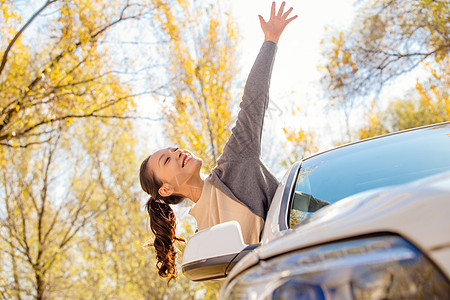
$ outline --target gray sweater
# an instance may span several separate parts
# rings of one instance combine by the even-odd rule
[[[236,201],[245,205],[255,214],[265,219],[273,197],[279,182],[261,160],[261,138],[265,113],[269,102],[269,89],[271,74],[277,46],[272,41],[265,41],[262,46],[246,82],[238,116],[235,126],[232,130],[231,136],[224,148],[222,155],[218,158],[216,167],[211,172],[209,178],[214,186]]]

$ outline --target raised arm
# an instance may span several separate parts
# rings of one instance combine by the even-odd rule
[[[228,161],[232,160],[243,159],[250,157],[260,156],[261,152],[261,136],[263,125],[264,117],[269,101],[269,88],[272,69],[278,41],[284,29],[296,16],[288,18],[292,8],[284,12],[285,1],[282,3],[277,14],[274,1],[271,8],[270,19],[266,22],[263,17],[259,15],[260,24],[264,34],[265,39],[263,44],[247,79],[242,100],[240,104],[240,111],[235,126],[232,130],[232,134],[224,149],[222,156],[218,163],[224,160]]]

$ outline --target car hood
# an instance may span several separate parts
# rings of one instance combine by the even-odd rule
[[[245,257],[233,270],[230,277],[258,262],[288,252],[335,241],[347,238],[377,233],[392,233],[400,235],[414,244],[439,265],[443,266],[444,273],[450,278],[450,236],[447,232],[450,228],[450,219],[448,215],[450,208],[450,171],[407,184],[365,192],[346,198],[334,204],[320,210],[298,226],[280,233],[280,237],[257,249]]]

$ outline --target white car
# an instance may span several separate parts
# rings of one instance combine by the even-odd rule
[[[283,178],[274,196],[261,237],[261,243],[256,245],[244,245],[238,222],[229,222],[198,232],[189,240],[183,256],[182,269],[186,276],[193,280],[204,280],[226,278],[221,291],[221,299],[448,299],[450,293],[450,121],[369,139],[342,146],[314,155],[294,164]]]

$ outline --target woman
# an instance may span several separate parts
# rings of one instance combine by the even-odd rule
[[[272,198],[278,185],[278,181],[261,161],[261,138],[264,116],[269,100],[269,85],[278,39],[286,26],[298,16],[288,18],[292,8],[284,12],[284,1],[277,12],[273,1],[269,22],[259,15],[260,22],[265,38],[264,42],[248,77],[236,124],[222,154],[217,161],[217,165],[206,178],[202,178],[201,172],[202,161],[186,149],[170,148],[162,149],[152,154],[142,162],[140,170],[140,180],[143,190],[152,196],[145,205],[150,218],[150,228],[155,235],[154,246],[156,250],[158,274],[162,277],[175,278],[177,273],[175,262],[177,250],[174,244],[174,240],[183,240],[175,236],[175,215],[169,204],[177,204],[187,197],[195,203],[190,212],[196,220],[199,231],[217,224],[233,220],[238,221],[241,227],[245,244],[259,243],[259,236]]]

